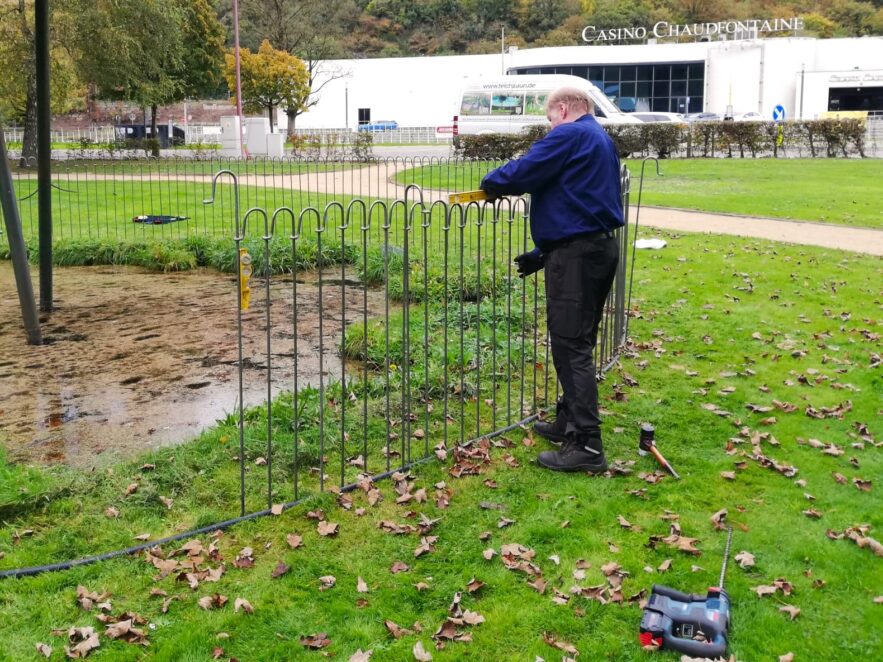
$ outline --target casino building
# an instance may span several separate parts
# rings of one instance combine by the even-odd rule
[[[328,61],[323,67],[339,76],[324,86],[318,104],[298,119],[298,128],[356,128],[360,123],[393,119],[401,127],[449,126],[465,78],[528,74],[570,74],[591,80],[625,111],[645,110],[687,113],[697,112],[734,113],[757,112],[769,119],[777,106],[784,107],[786,119],[814,119],[829,111],[866,111],[883,116],[883,36],[824,40],[792,35],[799,31],[798,18],[773,21],[735,21],[677,26],[658,24],[641,29],[643,43],[611,45],[610,41],[634,38],[637,28],[625,33],[612,30],[598,31],[588,25],[581,36],[586,45],[548,48],[508,49],[498,54]],[[698,40],[684,42],[685,35]],[[682,41],[672,43],[673,34]]]

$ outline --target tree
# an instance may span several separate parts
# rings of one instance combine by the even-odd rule
[[[24,167],[35,164],[37,152],[36,64],[35,59],[33,1],[19,0],[5,4],[0,10],[0,61],[5,64],[0,70],[0,117],[22,122],[24,127],[22,148],[20,164]],[[58,113],[66,112],[82,105],[84,88],[78,79],[68,52],[60,43],[56,27],[63,12],[63,3],[53,3],[50,19],[50,74],[52,78],[51,95],[52,111]]]
[[[82,77],[93,85],[97,97],[130,100],[151,108],[152,135],[156,136],[156,108],[215,88],[222,81],[221,70],[223,59],[223,30],[207,0],[68,0],[77,6],[76,46],[78,64]]]
[[[274,110],[279,107],[285,108],[287,114],[294,111],[295,117],[306,109],[310,92],[308,71],[302,60],[285,51],[274,49],[268,40],[264,40],[256,54],[247,48],[240,48],[241,89],[243,106],[247,112],[260,112],[266,110],[269,115],[271,130],[274,124]],[[231,50],[226,55],[226,66],[225,75],[231,89],[235,89],[235,55]],[[293,123],[289,122],[289,133],[293,132]]]

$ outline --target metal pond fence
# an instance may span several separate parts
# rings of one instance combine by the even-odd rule
[[[512,258],[530,248],[528,199],[506,198],[494,203],[450,204],[437,193],[445,187],[460,189],[495,164],[422,161],[381,163],[380,177],[370,178],[354,169],[322,171],[322,163],[311,164],[306,181],[338,181],[330,192],[309,188],[311,204],[290,206],[293,186],[262,199],[254,190],[261,177],[243,164],[197,180],[200,209],[218,217],[218,234],[235,255],[236,309],[229,312],[238,336],[238,403],[224,424],[237,431],[238,495],[223,500],[239,506],[230,519],[128,548],[55,564],[0,572],[0,577],[21,577],[122,556],[277,512],[327,491],[337,492],[344,508],[352,504],[347,494],[356,489],[372,490],[372,483],[436,458],[452,460],[452,474],[478,473],[491,444],[511,446],[504,434],[536,419],[560,394],[546,332],[543,274],[519,279]],[[627,338],[633,260],[631,229],[628,224],[616,232],[621,249],[617,274],[603,313],[594,358],[599,379],[614,365]],[[247,408],[242,385],[249,370],[260,373],[267,387],[261,403]],[[428,169],[416,177],[423,185],[393,183],[403,166]],[[622,168],[622,205],[629,213],[630,175]],[[364,183],[361,195],[343,194],[344,181]],[[257,344],[243,344],[243,335],[262,338]],[[78,179],[55,182],[66,187]],[[446,499],[444,488],[434,498]]]
[[[542,275],[521,280],[514,271],[513,257],[533,247],[528,238],[529,204],[524,198],[463,205],[428,200],[424,190],[411,183],[397,200],[355,198],[302,209],[249,207],[237,203],[238,176],[229,170],[213,177],[211,203],[225,178],[234,186],[233,240],[238,256],[237,281],[240,395],[246,370],[258,364],[265,373],[267,395],[259,416],[249,416],[240,396],[237,412],[241,514],[330,489],[347,491],[366,484],[364,478],[386,476],[432,458],[463,453],[463,448],[528,423],[559,396],[546,333]],[[617,231],[621,252],[617,275],[605,308],[594,355],[599,376],[614,362],[627,334],[630,248],[629,226]],[[308,280],[273,267],[274,260],[296,266],[308,262],[314,265],[311,294],[301,291]],[[259,355],[243,356],[243,331],[257,324],[265,336]],[[303,311],[317,317],[318,333],[309,347],[302,347]],[[287,319],[282,330],[273,324],[269,310],[283,305]],[[318,356],[318,370],[305,375],[299,364],[308,355]],[[623,168],[623,205],[628,213],[630,174]],[[477,459],[467,452],[454,467],[468,472]],[[274,254],[273,241],[287,242],[286,254]],[[274,374],[282,367],[289,383],[280,384]],[[272,365],[279,355],[291,357],[286,366]],[[253,471],[258,458],[263,470]],[[288,392],[274,399],[273,392]]]

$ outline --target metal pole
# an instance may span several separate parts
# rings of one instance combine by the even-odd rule
[[[238,6],[238,0],[233,0],[234,43],[235,72],[236,76],[236,104],[237,116],[239,119],[239,134],[240,156],[243,154],[242,135],[242,126],[243,122],[242,111],[241,79],[240,56],[239,33]]]
[[[803,105],[804,93],[805,71],[805,66],[806,65],[802,64],[801,71],[800,99],[799,106],[799,119],[803,121]]]
[[[503,25],[501,28],[501,75],[505,75],[505,28]]]
[[[6,149],[4,132],[0,129],[0,198],[9,242],[12,261],[25,330],[29,344],[36,345],[42,344],[40,325],[28,264],[26,250],[21,229],[21,224]]]
[[[45,312],[53,311],[52,234],[51,183],[51,153],[50,130],[51,117],[50,100],[49,19],[48,0],[35,0],[35,42],[37,126],[38,184],[38,208],[40,292],[40,309]]]

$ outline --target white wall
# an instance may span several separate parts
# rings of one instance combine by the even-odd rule
[[[777,104],[785,105],[787,117],[797,117],[799,101],[799,75],[802,67],[809,73],[879,68],[883,60],[883,36],[849,39],[779,38],[775,39],[619,46],[579,46],[517,50],[506,54],[346,60],[326,62],[325,67],[344,76],[330,81],[321,91],[319,104],[296,121],[299,128],[357,128],[358,108],[371,108],[371,120],[396,120],[401,127],[449,126],[455,112],[460,88],[465,77],[498,76],[504,68],[529,66],[656,63],[694,61],[706,61],[705,110],[722,113],[731,103],[735,112],[757,111],[769,118]],[[809,93],[804,89],[804,117],[813,117],[827,109],[827,91]]]

